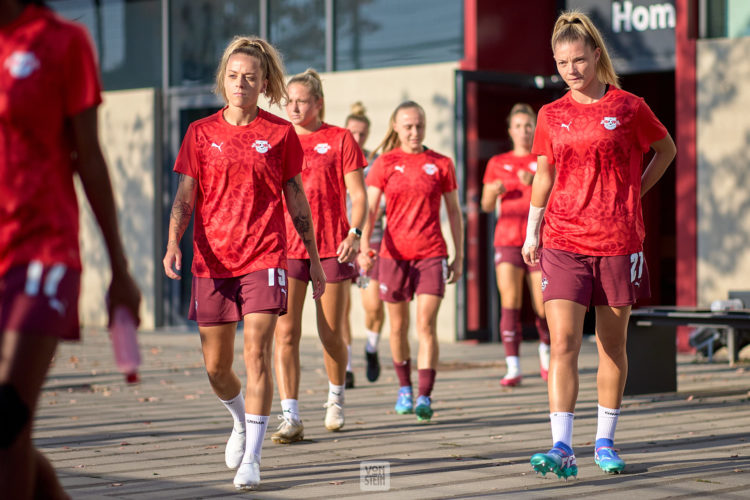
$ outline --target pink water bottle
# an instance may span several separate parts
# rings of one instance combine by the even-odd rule
[[[124,374],[127,383],[131,384],[139,382],[138,371],[141,361],[137,337],[136,324],[135,320],[130,312],[123,306],[117,306],[113,312],[113,316],[110,328],[110,335],[116,363],[120,372]]]

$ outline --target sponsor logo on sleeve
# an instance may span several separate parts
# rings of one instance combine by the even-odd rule
[[[314,148],[314,150],[318,153],[322,155],[327,153],[331,148],[330,144],[324,143],[318,143]]]
[[[604,127],[606,129],[611,131],[621,124],[617,117],[604,117],[604,119],[600,122]]]
[[[31,75],[34,71],[40,67],[40,63],[36,56],[31,52],[19,51],[15,51],[5,61],[4,66],[14,78],[19,79],[25,78]]]
[[[252,145],[253,148],[259,153],[263,154],[267,152],[267,151],[271,149],[271,146],[268,141],[264,140],[255,140],[255,141]]]

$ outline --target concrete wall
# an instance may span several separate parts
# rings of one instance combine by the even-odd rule
[[[100,111],[100,139],[110,170],[120,217],[120,225],[131,267],[143,293],[142,328],[151,329],[155,325],[157,275],[161,270],[161,249],[157,252],[154,247],[156,203],[157,139],[156,90],[108,91]],[[372,123],[367,149],[375,148],[384,135],[390,115],[395,107],[404,100],[415,100],[425,108],[427,119],[426,145],[441,153],[453,158],[454,73],[457,63],[443,63],[419,66],[322,74],[326,103],[326,122],[341,126],[355,101],[362,100]],[[79,192],[82,222],[81,241],[84,270],[80,305],[83,324],[104,325],[106,320],[103,298],[110,278],[107,257],[100,234],[83,195]],[[455,285],[448,288],[438,318],[440,340],[445,342],[455,341],[456,301]],[[352,287],[352,333],[356,337],[364,337],[364,317],[361,306],[359,289]],[[303,335],[317,336],[314,302],[308,297],[303,318]],[[450,255],[454,255],[449,226],[443,210],[443,228]],[[285,118],[284,110],[261,102],[262,107]],[[412,326],[416,317],[412,305]]]
[[[321,74],[325,97],[325,121],[342,127],[351,105],[358,100],[363,102],[371,122],[371,133],[365,148],[370,150],[376,147],[384,137],[391,114],[398,104],[406,100],[414,100],[425,109],[427,125],[425,144],[436,151],[452,158],[454,154],[454,109],[455,93],[454,89],[455,71],[458,67],[457,63],[433,64],[383,69],[328,73]],[[438,335],[441,342],[455,342],[456,330],[456,285],[449,285],[439,313],[438,322]],[[363,314],[359,290],[353,285],[351,319],[353,337],[361,337],[365,335]],[[314,303],[309,297],[304,308],[303,335],[317,335]],[[454,255],[449,225],[443,208],[443,233],[449,248],[449,256]],[[285,112],[277,107],[271,108],[261,103],[264,108],[285,118]],[[411,336],[415,336],[413,326],[416,320],[415,309],[412,304]],[[361,356],[361,349],[355,345],[356,356]],[[383,331],[388,332],[388,319]]]
[[[107,92],[99,112],[99,128],[101,145],[108,165],[115,196],[121,233],[131,270],[143,294],[141,311],[142,329],[153,329],[155,322],[155,266],[162,266],[154,257],[156,116],[155,111],[156,94],[153,89]],[[81,219],[80,239],[83,264],[82,286],[80,302],[80,315],[83,325],[101,326],[106,324],[107,318],[104,298],[111,276],[108,257],[100,232],[84,194],[79,184],[78,194]]]
[[[750,61],[747,56],[750,52],[750,37],[729,39],[699,40],[697,46],[697,91],[698,95],[697,146],[698,156],[697,167],[698,285],[698,305],[708,305],[711,301],[726,298],[728,290],[750,290],[750,166],[748,147],[750,140]]]

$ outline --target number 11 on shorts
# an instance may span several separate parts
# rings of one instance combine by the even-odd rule
[[[643,272],[644,258],[643,252],[641,251],[630,255],[631,269],[631,283],[640,280]]]

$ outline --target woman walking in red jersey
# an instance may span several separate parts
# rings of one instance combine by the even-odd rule
[[[79,340],[78,306],[81,271],[79,248],[79,217],[73,175],[77,173],[103,236],[109,256],[112,276],[109,292],[110,319],[115,308],[123,305],[137,321],[141,293],[130,275],[119,232],[111,184],[98,139],[97,108],[101,101],[100,78],[88,34],[82,26],[62,19],[37,1],[0,0],[0,351],[0,496],[7,498],[67,498],[49,461],[32,445],[31,433],[40,391],[59,340]]]
[[[543,216],[545,224],[541,257],[543,298],[551,335],[551,357],[548,387],[553,444],[551,451],[530,457],[533,469],[544,474],[550,470],[562,478],[578,474],[572,446],[573,417],[578,391],[578,356],[581,345],[584,316],[588,307],[593,304],[596,314],[596,334],[599,359],[597,386],[599,408],[594,460],[604,472],[620,473],[626,465],[612,446],[627,374],[626,331],[632,305],[639,299],[650,295],[647,269],[643,257],[644,226],[640,198],[659,180],[675,155],[675,146],[667,131],[642,99],[620,89],[617,77],[600,34],[588,17],[578,12],[568,12],[561,15],[555,24],[551,44],[559,73],[570,89],[566,95],[541,109],[532,152],[538,155],[538,165],[533,184],[526,238],[523,248],[524,261],[535,264],[539,257],[539,232]],[[642,170],[643,154],[651,149],[656,151],[649,164]]]
[[[166,274],[173,279],[178,279],[181,262],[179,243],[195,207],[193,278],[189,317],[198,323],[206,370],[213,390],[234,417],[234,426],[225,450],[225,460],[228,467],[237,470],[233,483],[238,490],[254,489],[260,482],[259,463],[272,400],[271,348],[277,317],[287,311],[287,237],[282,198],[282,192],[294,227],[311,257],[310,268],[314,297],[320,296],[325,290],[325,276],[319,261],[309,206],[301,185],[302,151],[292,124],[259,108],[256,101],[262,92],[276,105],[286,98],[283,67],[275,49],[261,38],[235,37],[226,48],[219,65],[216,78],[216,93],[224,99],[226,106],[213,115],[192,123],[188,129],[175,164],[180,180],[171,216],[167,249],[163,262]],[[247,374],[247,399],[243,398],[240,381],[232,369],[234,342],[237,323],[244,319],[244,355]]]
[[[489,160],[484,177],[484,185],[481,202],[482,210],[493,213],[500,204],[494,239],[496,276],[501,302],[500,332],[505,351],[507,372],[500,382],[504,386],[515,386],[521,383],[522,376],[520,371],[519,350],[522,338],[522,332],[520,316],[523,293],[523,279],[526,274],[534,309],[537,315],[536,324],[540,339],[539,349],[540,371],[543,379],[547,380],[549,364],[549,332],[544,312],[541,288],[541,272],[538,264],[529,266],[524,263],[521,250],[524,241],[533,177],[536,171],[537,159],[531,152],[532,141],[537,117],[529,104],[518,103],[513,106],[508,117],[508,132],[512,140],[513,150],[493,157]]]
[[[461,277],[463,262],[463,224],[458,198],[454,166],[450,159],[424,147],[425,125],[425,112],[416,102],[408,101],[398,105],[391,117],[386,137],[377,149],[384,151],[373,165],[367,177],[369,212],[363,238],[360,264],[366,269],[372,268],[369,243],[381,196],[385,194],[388,221],[377,260],[381,297],[386,302],[391,326],[390,340],[394,366],[399,379],[400,388],[395,409],[400,415],[415,412],[419,421],[429,421],[432,416],[431,397],[439,354],[437,335],[437,315],[447,283],[454,283]],[[416,331],[419,342],[418,365],[419,391],[415,409],[411,382],[410,353],[408,338],[409,318],[409,302],[416,293],[417,299]],[[440,210],[441,198],[445,200],[456,255],[451,263],[447,265],[447,249],[440,226]]]
[[[324,362],[329,381],[329,387],[324,424],[329,431],[339,431],[344,425],[344,394],[347,359],[347,347],[343,334],[346,295],[350,293],[351,280],[357,273],[354,263],[359,247],[366,210],[366,198],[362,170],[366,162],[359,147],[347,130],[324,123],[324,97],[320,78],[313,69],[308,70],[291,78],[287,85],[288,97],[286,111],[300,139],[304,153],[302,177],[305,192],[310,202],[316,238],[327,281],[326,291],[316,303],[318,333],[324,349]],[[274,358],[282,408],[281,423],[271,439],[278,443],[289,443],[303,439],[303,426],[298,407],[300,372],[299,348],[302,326],[302,313],[309,275],[309,256],[298,236],[290,233],[288,223],[289,295],[289,313],[278,322],[275,335],[276,340]],[[345,199],[348,190],[352,203],[352,222],[347,220]]]
[[[365,325],[367,337],[365,349],[366,375],[369,382],[375,382],[380,376],[380,366],[378,352],[378,345],[385,316],[384,306],[380,296],[377,266],[373,266],[373,268],[365,274],[365,286],[360,288],[361,292],[362,305],[365,312]],[[364,106],[358,101],[352,105],[351,112],[347,117],[345,123],[345,128],[351,132],[353,137],[360,147],[370,164],[363,170],[366,177],[374,160],[369,152],[364,147],[370,132],[370,121],[366,114]],[[370,236],[369,247],[376,252],[379,250],[382,239],[384,222],[385,206],[384,199],[377,213],[376,221]],[[351,362],[351,332],[347,335],[349,362]],[[350,368],[347,368],[347,383],[348,385]]]

